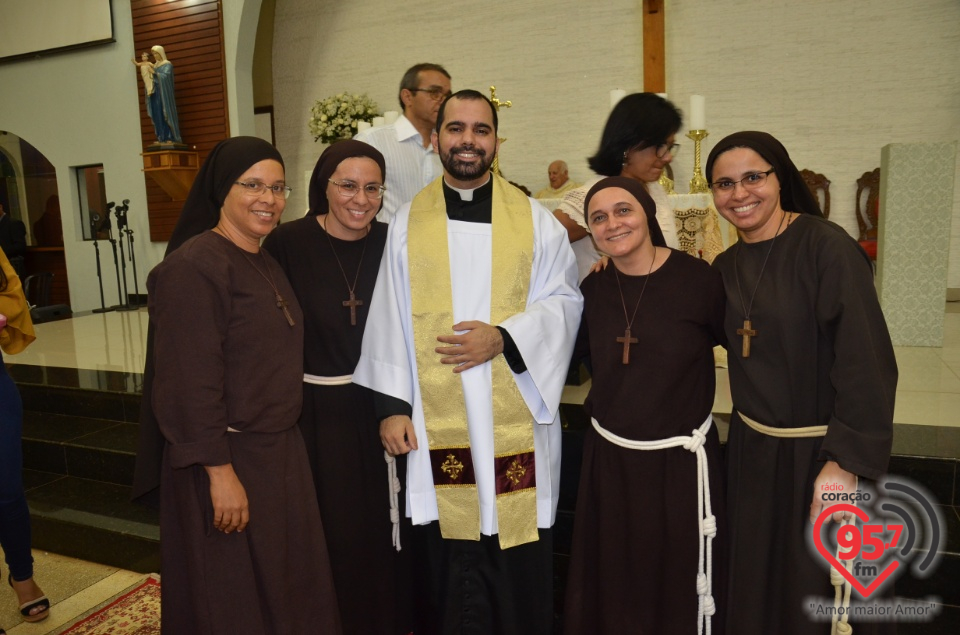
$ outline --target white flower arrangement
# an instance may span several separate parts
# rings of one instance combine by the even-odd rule
[[[315,140],[330,143],[337,140],[351,138],[357,131],[357,122],[362,121],[371,122],[374,117],[380,115],[377,104],[365,93],[359,94],[340,93],[318,101],[312,106],[309,124],[309,128]]]

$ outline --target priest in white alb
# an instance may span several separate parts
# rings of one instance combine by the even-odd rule
[[[352,381],[375,391],[383,443],[389,455],[407,455],[406,514],[412,523],[411,538],[402,548],[412,548],[416,633],[551,633],[553,617],[552,531],[558,500],[561,430],[557,411],[582,308],[575,260],[564,230],[550,212],[489,170],[498,149],[496,110],[485,95],[468,89],[449,97],[440,109],[432,141],[445,173],[399,210],[391,224],[365,332],[361,357]]]

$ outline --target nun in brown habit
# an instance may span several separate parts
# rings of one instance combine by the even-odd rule
[[[159,479],[161,528],[162,633],[266,634],[341,633],[340,623],[326,546],[303,440],[296,423],[301,407],[303,316],[287,278],[275,260],[259,249],[259,240],[278,223],[286,202],[282,157],[270,144],[256,138],[238,137],[217,144],[200,169],[164,259],[148,276],[150,327],[141,424],[144,428],[134,494],[146,494]],[[151,428],[162,438],[161,460],[150,449]]]
[[[727,448],[731,549],[727,632],[739,635],[811,635],[830,632],[830,624],[810,619],[811,606],[833,606],[835,594],[825,560],[810,547],[811,521],[820,515],[823,503],[819,495],[825,485],[848,492],[857,487],[857,478],[877,479],[886,472],[891,449],[897,367],[891,342],[875,290],[871,262],[862,249],[842,228],[824,218],[783,145],[768,133],[744,130],[721,139],[710,153],[706,167],[718,212],[739,229],[740,240],[716,258],[714,265],[722,274],[727,298],[725,328],[731,344],[728,351],[729,377],[733,406]],[[857,634],[892,632],[891,622],[858,622],[853,628]]]
[[[601,179],[586,193],[586,223],[599,250],[611,256],[606,269],[588,275],[581,284],[585,304],[572,362],[589,361],[593,382],[583,407],[593,421],[585,436],[565,606],[564,632],[568,634],[620,635],[626,633],[698,633],[711,623],[713,633],[723,633],[726,528],[719,438],[711,414],[716,387],[712,346],[723,343],[724,292],[719,274],[704,261],[667,247],[657,221],[655,203],[639,181],[620,176]]]

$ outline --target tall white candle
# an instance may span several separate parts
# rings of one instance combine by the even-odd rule
[[[385,118],[382,116],[376,116],[378,117],[374,117],[372,123],[373,123],[373,127],[379,127],[385,125]]]
[[[701,95],[691,95],[690,104],[690,117],[689,128],[692,130],[705,130],[705,98]]]
[[[614,89],[610,91],[610,108],[613,109],[617,104],[621,100],[626,96],[626,91],[621,89]]]
[[[364,121],[360,121],[358,122],[357,123],[357,132],[372,128],[371,123]]]
[[[384,114],[385,124],[389,125],[393,123],[398,119],[399,115],[399,111],[385,111]]]

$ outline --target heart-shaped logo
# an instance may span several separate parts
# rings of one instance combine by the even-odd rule
[[[816,548],[829,564],[841,574],[853,587],[857,589],[864,598],[868,597],[899,567],[900,562],[895,559],[889,562],[886,566],[868,586],[864,586],[830,551],[823,543],[822,534],[822,525],[836,512],[850,512],[866,524],[870,519],[866,512],[850,504],[838,504],[825,509],[816,520],[813,537]]]

